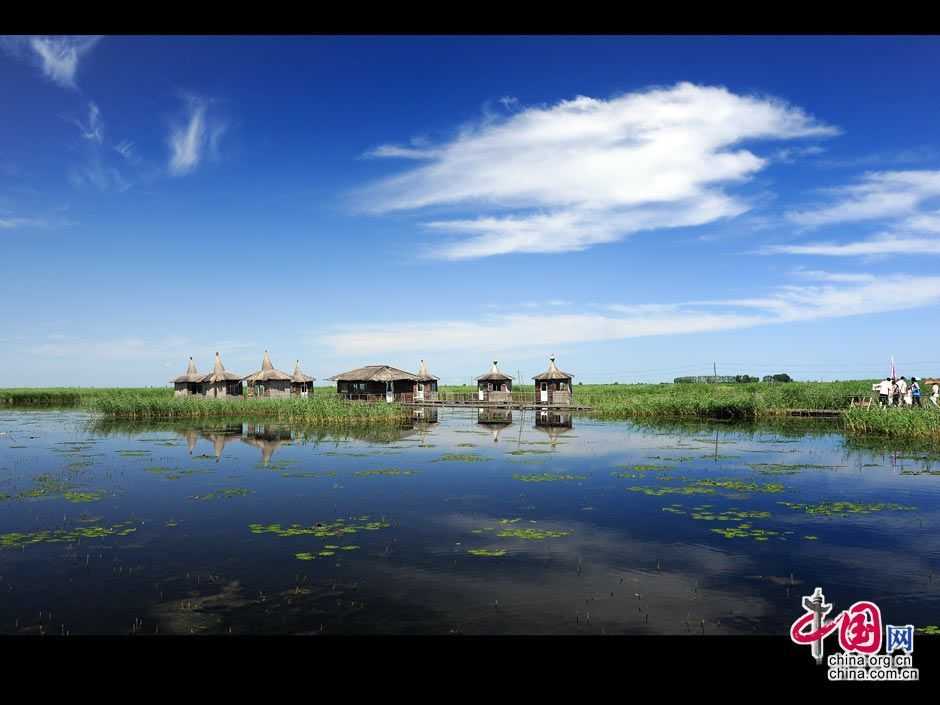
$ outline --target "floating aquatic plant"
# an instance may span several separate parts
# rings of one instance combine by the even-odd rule
[[[251,532],[257,534],[271,533],[281,537],[304,536],[326,537],[341,536],[345,534],[355,534],[361,530],[372,531],[390,527],[390,524],[380,521],[373,521],[363,524],[348,524],[341,519],[331,523],[319,523],[313,526],[305,526],[298,524],[293,524],[285,528],[278,524],[271,524],[267,525],[257,524],[248,525]]]
[[[883,511],[916,511],[916,507],[890,503],[876,503],[864,504],[840,501],[834,502],[824,502],[816,504],[805,504],[782,501],[778,503],[789,508],[812,515],[831,516],[838,516],[848,514],[868,514]]]
[[[112,536],[125,536],[137,530],[130,521],[109,526],[92,526],[78,527],[74,529],[47,530],[32,532],[15,532],[0,534],[0,548],[18,548],[33,544],[44,543],[69,543],[77,541],[83,538],[90,539]]]
[[[359,471],[353,473],[354,476],[359,477],[384,476],[405,476],[416,475],[418,471],[412,470],[388,469],[380,469],[378,470]]]
[[[228,488],[200,496],[193,496],[190,498],[199,501],[212,501],[220,498],[229,499],[235,497],[246,496],[254,492],[251,490],[240,488]]]
[[[432,462],[446,462],[450,461],[457,462],[478,462],[487,461],[490,459],[474,454],[445,454],[438,458]]]
[[[513,474],[513,479],[525,482],[542,482],[565,481],[584,480],[588,477],[581,475],[576,475],[557,473],[542,473],[540,474]]]
[[[507,551],[504,549],[488,549],[479,548],[475,549],[469,549],[468,553],[475,556],[482,557],[501,557],[506,555]]]
[[[743,523],[736,527],[724,528],[714,528],[710,531],[720,534],[726,538],[752,538],[757,541],[766,541],[773,537],[777,537],[782,540],[786,538],[781,536],[779,531],[752,528],[751,524]]]

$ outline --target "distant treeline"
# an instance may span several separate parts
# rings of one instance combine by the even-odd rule
[[[761,379],[747,375],[721,376],[691,376],[677,377],[673,380],[675,384],[743,384],[756,383],[760,381],[767,383],[776,382],[793,382],[789,374],[781,373],[779,374],[767,375]]]

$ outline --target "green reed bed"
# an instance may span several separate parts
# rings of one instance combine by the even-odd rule
[[[169,399],[173,397],[173,390],[165,388],[98,388],[61,387],[57,388],[12,388],[0,389],[0,407],[46,407],[51,406],[74,407],[92,407],[98,399],[129,395],[142,398]]]
[[[407,414],[397,405],[385,404],[366,404],[319,397],[280,399],[247,399],[243,398],[221,399],[189,398],[154,398],[150,396],[124,393],[101,397],[95,400],[92,408],[106,416],[127,418],[188,419],[235,417],[267,418],[285,421],[307,423],[347,424],[400,423]]]
[[[910,438],[928,440],[940,440],[940,410],[929,406],[919,408],[894,407],[888,408],[873,407],[869,409],[859,408],[848,409],[842,414],[845,433],[856,435],[877,436],[891,438]]]

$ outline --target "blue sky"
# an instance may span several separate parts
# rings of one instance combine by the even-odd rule
[[[292,369],[295,358],[318,380],[365,363],[416,369],[421,358],[446,383],[469,381],[498,359],[503,370],[527,379],[546,368],[549,354],[583,382],[665,381],[684,374],[766,374],[785,370],[801,380],[883,376],[893,354],[901,374],[940,375],[940,122],[940,39],[922,37],[9,37],[0,40],[0,241],[3,245],[0,386],[77,385],[161,385],[184,370],[189,355],[206,371],[218,349],[228,369],[247,374],[259,368],[265,348],[279,368]]]

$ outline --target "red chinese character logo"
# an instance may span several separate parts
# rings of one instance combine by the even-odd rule
[[[882,642],[882,622],[880,610],[874,603],[863,601],[855,602],[848,610],[842,612],[836,621],[841,621],[839,640],[840,644],[845,651],[853,651],[869,654],[874,654],[881,650]]]

